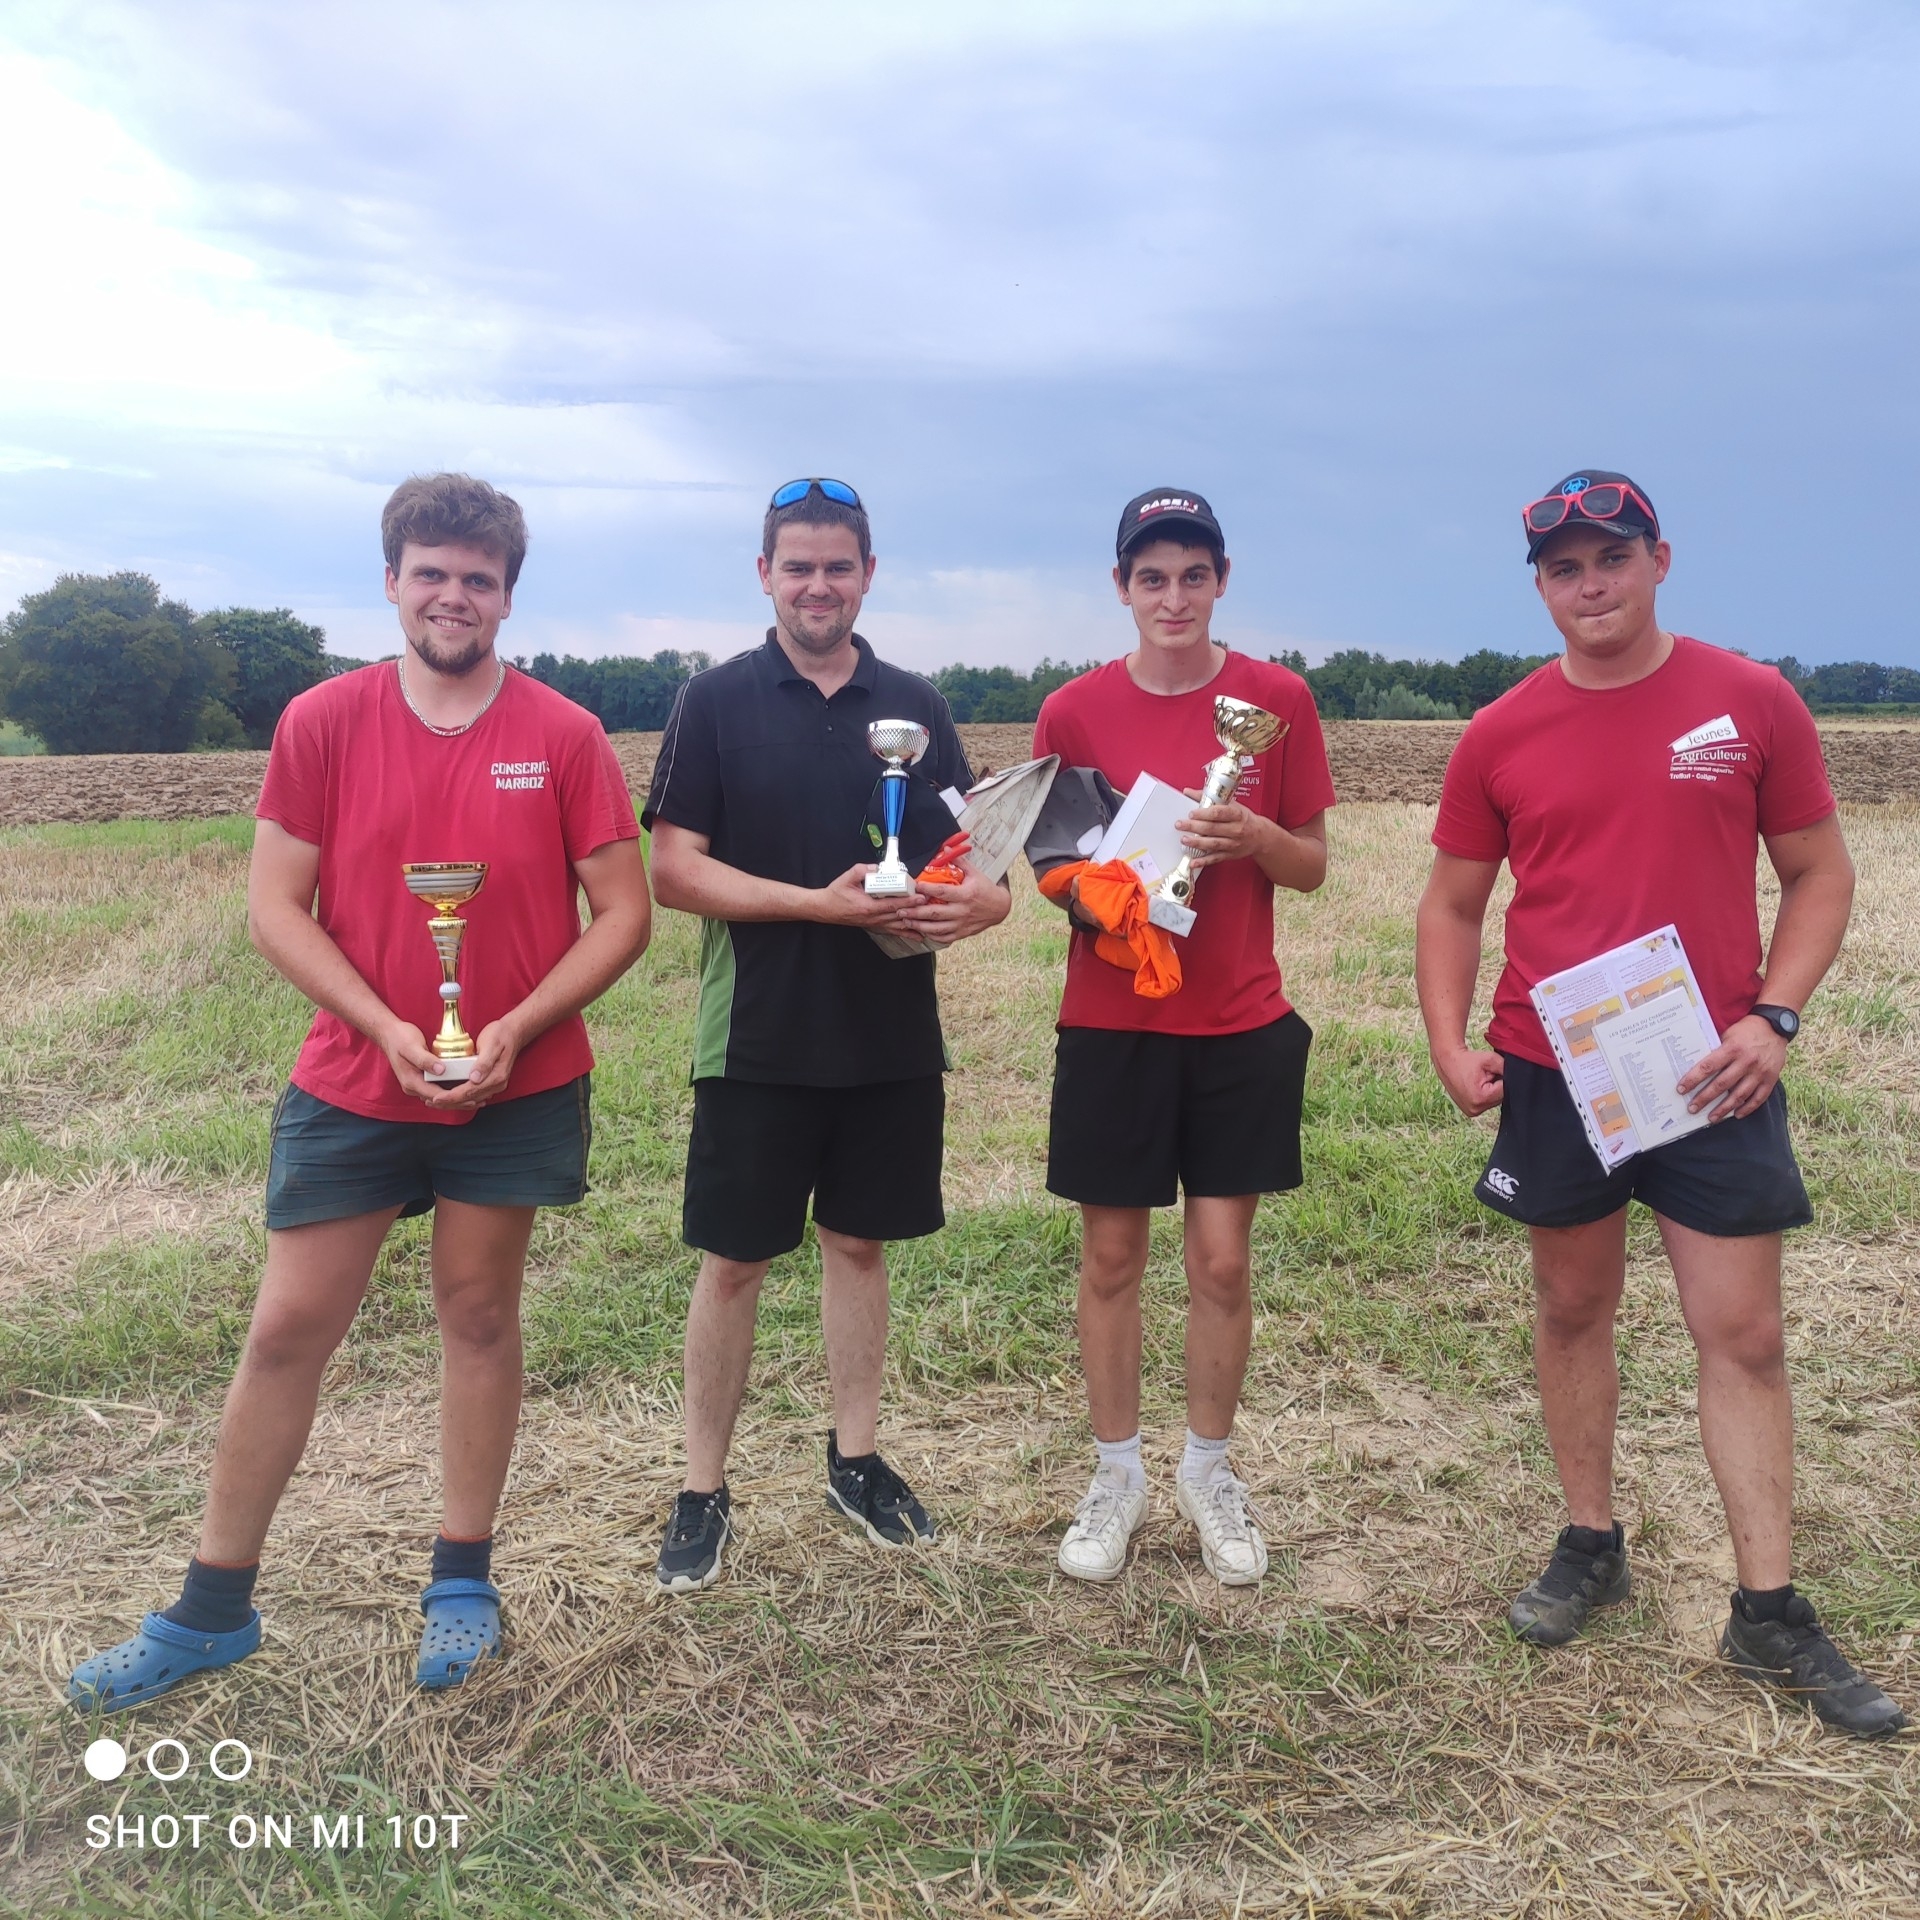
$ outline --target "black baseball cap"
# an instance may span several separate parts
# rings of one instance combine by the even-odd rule
[[[1598,469],[1581,469],[1569,474],[1523,510],[1528,538],[1527,563],[1533,565],[1543,544],[1564,526],[1588,524],[1627,539],[1651,533],[1660,538],[1658,517],[1644,489],[1624,473]],[[1534,525],[1534,509],[1559,498],[1571,503],[1590,492],[1598,494],[1605,489],[1621,489],[1624,495],[1618,509],[1604,518],[1591,511],[1569,510],[1551,525],[1537,531]]]
[[[1151,489],[1130,501],[1122,513],[1116,539],[1116,557],[1123,557],[1130,548],[1148,539],[1169,538],[1193,544],[1211,544],[1224,552],[1224,536],[1208,502],[1194,491],[1170,487]],[[1202,542],[1193,542],[1188,538],[1196,528],[1205,536]]]

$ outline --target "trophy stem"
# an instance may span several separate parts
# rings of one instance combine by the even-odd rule
[[[1209,762],[1205,770],[1201,799],[1197,804],[1210,807],[1223,804],[1235,792],[1241,773],[1241,755],[1236,751],[1229,751]],[[1197,874],[1192,853],[1186,853],[1158,889],[1163,896],[1180,905],[1185,905],[1193,893]]]
[[[441,994],[443,1013],[440,1031],[431,1043],[432,1050],[439,1059],[466,1059],[474,1056],[476,1048],[460,1021],[459,1006],[461,990],[457,977],[458,959],[466,927],[464,920],[450,912],[429,921],[429,931],[443,970]]]
[[[890,759],[882,776],[882,812],[886,837],[884,853],[876,871],[866,877],[865,888],[869,896],[904,896],[914,892],[913,882],[900,856],[899,835],[904,819],[908,776],[904,765]]]

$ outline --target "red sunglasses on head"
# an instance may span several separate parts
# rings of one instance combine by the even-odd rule
[[[1631,485],[1619,482],[1594,482],[1573,493],[1554,493],[1531,502],[1523,510],[1523,521],[1529,535],[1538,536],[1555,530],[1576,514],[1597,521],[1608,521],[1618,517],[1631,500],[1652,530],[1658,533],[1658,519],[1650,503]]]

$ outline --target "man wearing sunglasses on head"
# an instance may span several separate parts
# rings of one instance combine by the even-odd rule
[[[1475,1194],[1487,1206],[1529,1226],[1536,1300],[1535,1362],[1545,1422],[1570,1515],[1545,1569],[1511,1604],[1512,1629],[1534,1645],[1561,1645],[1631,1591],[1625,1537],[1612,1505],[1612,1454],[1619,1391],[1613,1327],[1625,1277],[1627,1203],[1652,1208],[1699,1358],[1700,1433],[1731,1529],[1739,1584],[1721,1640],[1722,1655],[1750,1681],[1775,1686],[1849,1734],[1878,1737],[1905,1725],[1896,1704],[1847,1662],[1791,1583],[1792,1413],[1782,1331],[1782,1234],[1811,1220],[1778,1082],[1801,1010],[1837,954],[1848,920],[1854,879],[1811,715],[1778,671],[1661,628],[1654,604],[1671,557],[1647,493],[1620,473],[1585,468],[1524,509],[1528,562],[1565,652],[1473,718],[1449,763],[1433,839],[1438,852],[1418,916],[1418,984],[1434,1065],[1451,1099],[1469,1115],[1501,1107],[1499,1131]],[[1676,1082],[1711,1125],[1602,1168],[1529,996],[1535,982],[1671,924],[1677,927],[1721,1042]],[[1467,1039],[1485,910],[1503,858],[1515,877],[1487,1052]],[[1772,939],[1763,954],[1754,875],[1762,841],[1782,888]]]
[[[945,700],[929,680],[882,663],[853,627],[875,572],[867,514],[854,490],[836,479],[800,479],[777,489],[765,514],[759,576],[776,618],[762,645],[689,680],[668,720],[645,812],[659,902],[704,918],[683,1234],[703,1255],[688,1316],[684,1372],[688,1470],[659,1554],[657,1581],[670,1592],[695,1592],[717,1579],[731,1521],[724,1465],[751,1362],[758,1292],[772,1259],[801,1245],[810,1201],[822,1262],[822,1324],[836,1423],[827,1440],[827,1502],[879,1546],[909,1546],[932,1538],[933,1525],[906,1481],[877,1453],[876,1426],[889,1310],[884,1244],[940,1229],[945,1059],[931,954],[891,959],[870,936],[883,930],[951,942],[995,926],[1010,910],[1008,891],[975,875],[900,897],[872,896],[880,764],[869,747],[869,723],[899,719],[924,726],[930,744],[910,771],[899,847],[917,873],[954,829],[942,789],[966,790],[972,779]]]

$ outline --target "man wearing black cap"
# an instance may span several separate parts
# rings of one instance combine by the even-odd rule
[[[1528,561],[1566,651],[1473,718],[1448,767],[1433,839],[1438,852],[1418,917],[1418,984],[1434,1064],[1451,1098],[1468,1115],[1501,1106],[1500,1129],[1475,1194],[1487,1206],[1529,1226],[1536,1297],[1535,1358],[1545,1422],[1570,1514],[1545,1571],[1512,1602],[1511,1627],[1534,1645],[1560,1645],[1631,1590],[1625,1538],[1612,1506],[1612,1452],[1619,1388],[1612,1327],[1624,1284],[1628,1201],[1653,1209],[1698,1354],[1701,1437],[1729,1520],[1739,1581],[1720,1649],[1743,1675],[1808,1702],[1823,1720],[1859,1736],[1889,1734],[1905,1724],[1894,1702],[1844,1660],[1791,1582],[1792,1414],[1782,1335],[1781,1235],[1811,1220],[1778,1082],[1803,1007],[1836,955],[1850,915],[1853,875],[1811,717],[1778,671],[1660,628],[1654,602],[1671,557],[1647,493],[1623,474],[1585,468],[1524,508]],[[1592,1147],[1529,996],[1534,983],[1670,924],[1677,927],[1721,1043],[1676,1082],[1713,1124],[1604,1168]],[[1466,1038],[1487,903],[1503,858],[1515,877],[1487,1052]],[[1772,942],[1762,955],[1754,870],[1761,840],[1782,886]]]
[[[1197,1529],[1204,1564],[1224,1585],[1254,1584],[1266,1573],[1267,1553],[1244,1484],[1226,1458],[1252,1336],[1250,1232],[1261,1194],[1300,1185],[1299,1128],[1310,1030],[1286,999],[1274,953],[1273,889],[1315,890],[1326,873],[1324,812],[1334,798],[1317,715],[1307,685],[1287,668],[1230,652],[1211,638],[1210,621],[1230,571],[1220,527],[1205,499],[1185,489],[1155,489],[1128,503],[1117,535],[1116,587],[1137,628],[1132,652],[1061,687],[1041,707],[1033,751],[1059,754],[1065,769],[1095,769],[1123,794],[1143,771],[1185,791],[1218,753],[1213,700],[1229,694],[1278,715],[1286,729],[1270,748],[1245,760],[1237,793],[1221,806],[1194,808],[1181,835],[1204,871],[1194,896],[1198,922],[1180,944],[1181,988],[1163,999],[1136,993],[1134,973],[1102,958],[1077,908],[1060,1017],[1046,1185],[1083,1209],[1078,1323],[1098,1462],[1058,1553],[1062,1572],[1089,1581],[1116,1579],[1147,1506],[1140,1431],[1141,1283],[1147,1260],[1151,1210],[1186,1194],[1182,1234],[1190,1299],[1186,1336],[1187,1433],[1175,1503]]]

